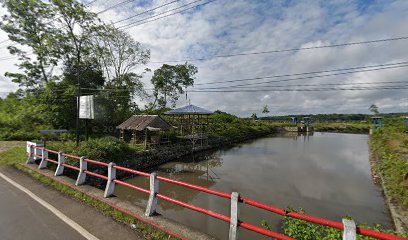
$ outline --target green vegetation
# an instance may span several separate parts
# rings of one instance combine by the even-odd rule
[[[5,99],[0,99],[0,140],[28,140],[40,138],[39,129],[65,129],[73,133],[76,127],[77,105],[76,95],[93,95],[95,99],[95,119],[89,122],[88,131],[95,136],[114,135],[116,126],[132,115],[142,113],[135,100],[153,99],[146,107],[143,113],[160,112],[168,103],[173,103],[185,90],[186,86],[192,86],[197,69],[193,64],[164,65],[156,70],[151,81],[155,90],[152,95],[147,94],[141,79],[150,69],[139,70],[150,60],[150,51],[135,40],[127,33],[110,24],[106,24],[102,21],[82,3],[76,0],[6,0],[1,2],[6,11],[0,24],[0,28],[7,33],[10,41],[7,50],[18,59],[18,72],[6,72],[5,76],[22,87],[14,93],[10,93]],[[86,129],[82,121],[80,130],[83,134]],[[63,71],[54,71],[57,67]]]
[[[143,234],[146,239],[162,240],[177,239],[166,234],[146,224],[131,216],[129,216],[113,208],[109,205],[98,200],[82,192],[76,190],[53,180],[40,174],[35,172],[25,166],[18,164],[13,165],[19,170],[24,172],[30,175],[35,179],[39,181],[43,184],[52,187],[61,192],[77,200],[95,208],[102,212],[105,215],[111,217],[117,221],[125,224],[130,225],[134,224],[135,230]]]
[[[12,165],[17,163],[21,163],[25,161],[26,159],[26,154],[25,147],[13,147],[9,149],[1,152],[0,153],[0,165]]]
[[[368,123],[318,123],[313,125],[315,131],[320,132],[332,132],[351,133],[368,133],[370,128],[370,124]]]
[[[272,133],[274,130],[274,126],[267,122],[253,121],[236,117],[236,116],[218,111],[213,115],[211,117],[211,124],[208,130],[209,136],[210,138],[239,139],[248,139],[266,135]]]
[[[300,240],[314,240],[319,239],[323,240],[342,239],[342,231],[336,229],[315,224],[301,220],[296,219],[288,217],[284,217],[282,226],[283,234],[292,238]],[[390,230],[382,229],[380,225],[375,225],[372,227],[366,224],[358,224],[358,227],[361,227],[378,231],[395,235],[403,237],[407,237],[407,234],[403,234]],[[296,210],[292,208],[288,208],[287,211],[300,213],[304,214],[306,212],[302,209]],[[370,240],[375,238],[357,235],[357,240]],[[262,221],[262,226],[267,229],[272,230],[266,221]]]
[[[90,159],[94,159],[100,161],[108,163],[113,162],[120,164],[127,159],[130,159],[135,151],[130,145],[116,138],[112,137],[102,137],[104,138],[91,139],[82,142],[78,148],[75,143],[71,141],[63,144],[58,142],[50,144],[46,147],[48,148],[78,156],[85,156]],[[69,164],[78,163],[78,161],[70,159],[67,160]]]
[[[408,155],[408,129],[405,125],[402,119],[394,118],[396,119],[384,119],[384,125],[383,129],[375,131],[371,137],[370,142],[373,153],[377,153],[379,158],[374,170],[382,176],[386,187],[392,200],[397,202],[404,207],[408,207],[408,192],[407,188],[408,184],[408,163],[407,159]]]

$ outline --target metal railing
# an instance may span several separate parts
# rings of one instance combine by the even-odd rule
[[[237,239],[238,233],[238,227],[244,228],[268,237],[285,240],[294,239],[276,232],[265,229],[240,220],[238,213],[239,203],[248,205],[274,213],[279,215],[293,218],[336,229],[343,231],[343,240],[355,240],[357,234],[384,240],[392,240],[407,239],[401,237],[365,228],[356,227],[354,220],[342,219],[342,223],[312,216],[295,212],[289,212],[283,209],[268,205],[246,198],[240,197],[238,193],[234,192],[230,194],[175,180],[159,176],[154,173],[147,173],[119,166],[114,163],[106,163],[98,161],[51,150],[31,145],[27,147],[28,153],[27,164],[33,163],[35,158],[40,159],[39,169],[46,168],[48,161],[57,165],[55,176],[63,175],[64,167],[69,168],[78,172],[76,183],[77,186],[85,183],[87,175],[108,181],[107,182],[104,194],[105,198],[112,196],[115,188],[115,183],[133,190],[145,193],[149,195],[145,215],[151,217],[156,212],[157,202],[157,198],[209,216],[230,223],[229,234],[229,239],[233,240]],[[177,185],[209,194],[228,199],[231,201],[231,210],[230,217],[168,197],[159,193],[159,181]],[[116,179],[116,170],[133,174],[137,176],[142,176],[150,179],[150,189],[145,189]],[[87,167],[88,163],[108,168],[108,176],[103,175],[89,171]],[[79,161],[80,168],[65,164],[65,158],[71,158]],[[53,160],[48,158],[48,152],[58,156],[58,161]],[[41,150],[41,155],[36,154],[37,150]]]

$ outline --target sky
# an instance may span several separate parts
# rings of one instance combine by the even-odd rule
[[[353,83],[400,82],[407,82],[408,67],[403,67],[322,77],[312,77],[287,81],[288,77],[261,79],[238,82],[224,82],[232,80],[291,74],[403,62],[408,61],[408,39],[376,43],[316,49],[223,57],[213,56],[321,46],[402,37],[408,37],[408,0],[385,0],[381,1],[369,0],[294,1],[274,0],[255,1],[247,0],[181,0],[170,4],[171,0],[131,0],[99,15],[101,19],[107,23],[115,22],[167,3],[169,5],[114,25],[118,27],[197,1],[189,6],[207,3],[187,11],[129,28],[124,28],[133,38],[151,51],[151,61],[146,65],[134,71],[139,73],[146,67],[155,70],[164,63],[179,64],[184,62],[168,62],[174,60],[205,59],[196,61],[188,61],[198,67],[194,87],[188,87],[187,96],[182,95],[177,103],[177,107],[191,103],[210,110],[219,110],[246,117],[254,113],[261,117],[263,108],[266,104],[270,112],[266,115],[278,115],[330,113],[369,113],[368,109],[371,104],[376,104],[381,112],[408,112],[408,97],[405,89],[398,89],[403,83],[386,84],[394,89],[380,89],[385,85],[352,85]],[[0,96],[5,96],[7,92],[15,90],[19,87],[3,76],[6,71],[16,71],[14,59],[5,59],[10,55],[5,48],[6,44],[0,44]],[[336,90],[306,91],[282,91],[282,89],[351,88],[356,86],[370,87],[377,86],[375,90],[342,91]],[[91,11],[98,12],[123,1],[119,0],[109,1],[97,0],[88,6]],[[143,76],[146,88],[150,88],[151,73]],[[258,90],[246,92],[227,92],[231,90],[244,88]],[[136,99],[138,105],[143,106],[148,99]],[[0,30],[0,42],[8,37]],[[231,85],[240,85],[250,83],[250,87],[240,86],[231,89]],[[281,82],[259,84],[260,82],[285,80]],[[316,86],[292,86],[288,85],[318,85]],[[0,15],[7,11],[0,8]],[[336,86],[331,84],[350,84]]]

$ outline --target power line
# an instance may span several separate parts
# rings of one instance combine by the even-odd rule
[[[336,47],[350,46],[357,45],[377,43],[393,41],[404,40],[408,39],[408,35],[403,37],[399,37],[383,39],[371,40],[365,41],[353,42],[337,44],[318,46],[308,47],[294,48],[286,49],[272,50],[256,52],[239,53],[233,54],[219,55],[215,55],[211,57],[206,58],[188,59],[179,60],[157,61],[153,61],[150,63],[171,63],[195,61],[201,61],[208,60],[216,58],[224,58],[240,56],[255,55],[275,53],[289,52],[296,51],[316,49],[320,49]]]
[[[346,68],[347,70],[350,69],[366,68],[370,67],[371,69],[343,72],[332,74],[321,75],[296,78],[286,79],[282,79],[274,81],[263,82],[250,84],[245,84],[229,86],[222,86],[207,88],[196,88],[192,90],[209,90],[213,89],[234,88],[246,87],[252,85],[257,85],[266,83],[291,81],[307,79],[326,77],[340,75],[356,73],[367,72],[382,70],[397,68],[408,67],[408,62],[400,62],[402,63],[384,64],[375,65],[360,67]],[[280,87],[299,86],[305,86],[336,85],[350,85],[357,84],[362,85],[383,84],[402,83],[407,81],[383,81],[381,82],[366,82],[344,83],[326,83],[314,85],[312,84],[297,85],[293,85],[278,86]],[[112,89],[106,88],[102,89],[90,88],[85,88],[83,89],[101,91],[127,92],[130,90],[124,89]],[[306,73],[302,73],[279,75],[280,76],[291,76],[305,74],[310,74],[310,72]],[[339,71],[344,69],[337,69],[334,70],[318,71],[322,73],[324,72]],[[276,76],[269,76],[265,77],[260,77],[255,79],[264,79],[271,78]],[[275,86],[257,86],[259,87],[279,87]],[[154,89],[144,89],[146,91],[150,91]],[[378,66],[383,66],[385,67],[373,68]],[[227,82],[236,81],[236,80],[225,81]],[[406,64],[404,65],[396,65],[398,64]],[[242,80],[241,78],[237,80]]]
[[[305,75],[323,73],[332,72],[343,71],[359,69],[371,68],[389,66],[408,64],[408,60],[403,62],[391,63],[385,64],[371,65],[365,66],[353,67],[338,69],[324,70],[307,72],[290,74],[277,75],[261,77],[248,78],[222,81],[207,82],[195,84],[195,86],[208,85],[219,83],[227,83],[234,82],[251,81],[258,80],[268,78],[274,78],[287,77]]]
[[[284,82],[290,81],[294,81],[308,79],[318,78],[334,76],[349,74],[355,73],[368,72],[381,70],[390,69],[400,68],[404,67],[408,67],[408,65],[404,65],[400,66],[394,66],[378,68],[363,70],[352,71],[336,73],[332,74],[319,75],[315,76],[310,76],[295,78],[284,79],[278,80],[260,82],[256,83],[252,83],[240,84],[229,86],[223,86],[204,88],[200,88],[203,89],[207,89],[205,90],[212,89],[218,89],[235,87],[246,86],[250,86],[257,85],[265,83]]]
[[[107,8],[96,13],[96,14],[100,14],[115,8],[117,7],[125,4],[128,3],[135,1],[136,0],[126,0],[121,2],[120,2],[114,5]]]
[[[406,83],[408,83],[408,81],[382,81],[378,82],[365,82],[337,83],[330,83],[310,84],[298,84],[280,85],[260,86],[258,87],[299,87],[318,86],[338,86],[357,85],[370,85],[387,84]],[[234,87],[237,88],[243,88],[247,87],[242,86],[240,87]],[[205,88],[199,88],[195,90],[203,89],[207,89]]]
[[[94,0],[92,1],[91,1],[85,4],[85,6],[89,6],[96,2],[97,1],[99,0]]]
[[[356,88],[358,87],[350,88],[325,88],[303,89],[251,89],[229,90],[191,90],[187,92],[204,93],[230,93],[237,92],[235,93],[252,92],[309,92],[330,91],[344,91],[377,90],[401,90],[408,89],[408,85],[400,85],[402,86],[378,87],[362,87]]]
[[[144,14],[150,12],[151,12],[160,8],[171,4],[177,2],[181,0],[175,0],[170,2],[169,2],[165,4],[157,6],[157,7],[150,9],[147,10],[139,13],[137,14],[126,18],[115,22],[112,24],[115,24],[131,19]]]
[[[382,81],[380,82],[364,82],[344,83],[332,83],[312,84],[300,84],[282,85],[264,86],[267,87],[279,88],[288,87],[296,87],[325,86],[345,86],[352,85],[350,86],[361,85],[374,85],[387,84],[408,83],[408,81]],[[101,89],[89,88],[85,88],[83,89],[96,91],[115,92],[130,92],[129,90],[123,89],[105,89],[107,88]],[[151,91],[154,89],[143,89],[146,91]],[[206,90],[204,89],[193,89],[194,91],[197,90]],[[383,86],[386,87],[395,87],[393,86]],[[380,86],[374,86],[377,87],[382,87]],[[121,95],[124,96],[129,96],[127,95]],[[360,86],[355,86],[358,87],[362,87]],[[248,89],[243,89],[246,90]]]
[[[202,1],[204,0],[197,0],[190,3],[186,4],[185,4],[177,8],[171,9],[166,11],[137,21],[118,27],[120,29],[127,29],[144,24],[147,24],[145,23],[156,21],[160,19],[174,15],[180,13],[184,12],[197,7],[205,5],[212,2],[217,1],[215,0],[211,0],[207,2],[190,7],[167,15],[161,16],[162,15],[169,12],[179,9],[198,2]],[[162,17],[157,17],[160,16]],[[152,20],[147,20],[150,19]]]

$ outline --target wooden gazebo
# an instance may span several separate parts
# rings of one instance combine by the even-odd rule
[[[157,115],[134,115],[116,127],[116,128],[120,130],[120,138],[124,140],[125,131],[132,131],[132,140],[135,145],[138,141],[138,139],[144,139],[145,148],[147,147],[149,139],[149,132],[154,132],[167,131],[173,127],[167,123],[164,119]],[[160,143],[160,139],[159,139],[153,143]]]
[[[209,119],[209,115],[213,114],[213,112],[191,104],[180,108],[179,108],[168,111],[163,114],[169,116],[169,120],[177,129],[179,133],[179,138],[191,140],[194,148],[196,140],[200,140],[202,145],[204,139],[208,139],[206,132],[206,126],[210,123]]]

